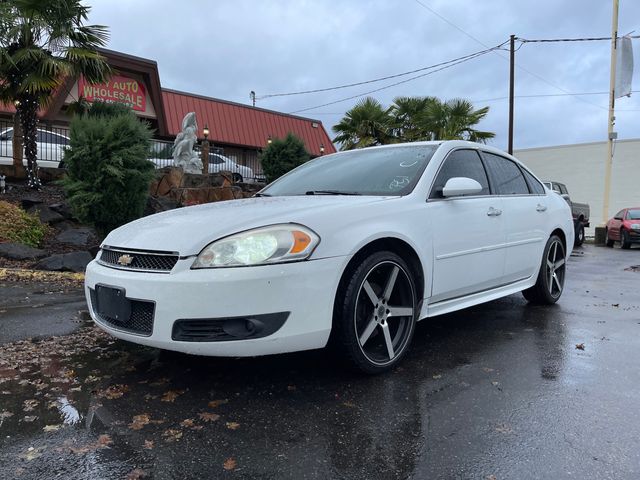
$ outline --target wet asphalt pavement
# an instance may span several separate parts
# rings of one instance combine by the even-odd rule
[[[62,337],[14,341],[21,337],[19,322],[28,322],[24,308],[7,309],[9,291],[26,286],[2,285],[0,310],[0,478],[131,479],[243,478],[248,479],[437,479],[640,479],[640,272],[628,268],[640,264],[640,251],[584,246],[569,261],[564,295],[556,307],[531,307],[518,295],[419,323],[411,352],[400,368],[389,374],[372,377],[349,373],[322,351],[249,359],[217,359],[171,354],[114,340],[87,323],[78,323],[72,290],[51,301],[66,304],[69,317]],[[44,301],[32,311],[41,324],[44,312],[57,312]],[[34,328],[24,325],[22,338]]]

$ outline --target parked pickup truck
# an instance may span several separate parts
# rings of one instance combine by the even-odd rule
[[[573,202],[570,197],[567,189],[564,184],[554,181],[545,181],[544,183],[546,187],[562,196],[567,202],[571,208],[574,224],[575,236],[574,243],[575,247],[583,244],[585,236],[585,228],[590,226],[589,220],[590,218],[590,208],[588,204]]]

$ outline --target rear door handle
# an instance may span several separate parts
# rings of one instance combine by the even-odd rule
[[[547,210],[547,207],[545,205],[539,204],[538,204],[536,208],[537,211],[539,212],[543,212]]]
[[[502,210],[493,208],[494,207],[490,207],[489,211],[487,213],[488,216],[498,216],[502,214]]]

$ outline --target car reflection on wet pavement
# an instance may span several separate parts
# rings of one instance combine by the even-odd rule
[[[420,478],[640,478],[640,414],[637,407],[640,394],[640,273],[627,268],[640,263],[640,250],[623,251],[585,246],[570,259],[565,293],[555,307],[531,307],[518,295],[419,323],[411,352],[401,367],[388,374],[371,377],[345,371],[325,350],[251,359],[217,359],[161,352],[115,340],[88,324],[69,335],[33,341],[21,341],[0,345],[0,478],[58,478],[98,479],[137,478]]]

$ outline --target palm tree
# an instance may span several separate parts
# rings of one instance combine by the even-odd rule
[[[391,123],[388,111],[376,100],[370,97],[366,97],[358,102],[353,108],[346,112],[344,117],[338,124],[333,127],[333,131],[338,134],[333,141],[339,143],[341,150],[348,150],[389,143],[394,140],[391,134]]]
[[[488,114],[489,106],[474,110],[471,102],[464,99],[454,99],[444,102],[434,98],[419,116],[416,121],[422,128],[432,133],[432,140],[445,140],[460,139],[484,143],[489,139],[494,138],[495,134],[491,132],[476,130],[474,127]]]
[[[38,110],[49,102],[54,92],[67,77],[83,75],[88,82],[95,83],[104,81],[111,71],[104,58],[97,52],[97,48],[105,45],[108,38],[107,27],[99,25],[85,25],[90,8],[81,4],[79,0],[2,0],[0,4],[0,101],[15,103],[23,132],[25,155],[27,162],[28,185],[33,188],[39,188],[36,138],[37,134]]]
[[[389,109],[389,113],[392,119],[393,131],[394,136],[400,141],[408,142],[426,140],[432,140],[433,136],[433,132],[425,128],[424,123],[419,120],[429,106],[436,102],[440,101],[434,97],[396,97]]]

